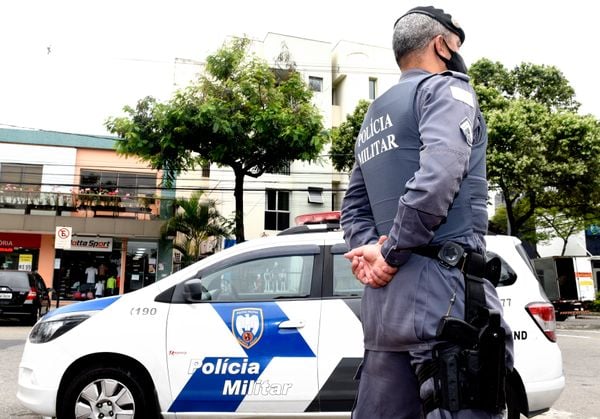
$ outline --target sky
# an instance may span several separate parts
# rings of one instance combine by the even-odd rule
[[[223,0],[217,1],[165,0],[1,0],[0,9],[0,126],[39,129],[97,135],[108,135],[104,124],[108,117],[121,115],[123,106],[132,106],[147,94],[167,101],[173,92],[175,59],[202,60],[207,54],[215,52],[229,36],[246,36],[261,40],[270,32],[331,42],[333,47],[340,39],[387,47],[391,46],[392,27],[397,18],[415,5],[433,5],[451,13],[467,33],[461,53],[468,65],[484,57],[510,68],[524,62],[557,66],[575,90],[583,114],[589,113],[600,119],[600,100],[596,79],[596,50],[592,41],[600,14],[600,2],[593,0],[494,0],[383,1],[379,0],[306,0],[295,2],[264,0]]]

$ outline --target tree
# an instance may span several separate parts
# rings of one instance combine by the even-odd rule
[[[223,217],[216,208],[216,202],[213,200],[202,200],[203,191],[195,191],[189,199],[176,199],[173,203],[176,209],[175,214],[162,225],[161,230],[161,236],[165,237],[179,234],[184,237],[179,237],[173,242],[173,247],[183,253],[185,261],[193,262],[198,260],[201,252],[201,243],[211,238],[230,237],[231,231],[228,220]]]
[[[504,196],[508,223],[508,233],[519,236],[525,233],[527,223],[546,214],[560,214],[576,219],[598,210],[597,197],[600,192],[597,179],[600,174],[600,165],[597,157],[600,150],[600,133],[598,121],[590,115],[584,116],[576,113],[579,105],[574,99],[574,91],[560,71],[554,67],[524,63],[509,71],[502,64],[483,59],[471,65],[469,72],[488,125],[488,178],[492,187],[498,188]]]
[[[332,129],[331,136],[332,141],[331,152],[331,157],[335,170],[342,172],[351,170],[354,164],[355,159],[354,154],[355,141],[359,133],[366,113],[369,107],[370,102],[366,100],[360,100],[352,114],[348,114],[345,121],[338,127]]]
[[[109,118],[106,125],[109,130],[123,138],[117,149],[120,153],[137,156],[149,162],[154,169],[169,169],[175,173],[194,168],[197,164],[208,163],[231,167],[235,177],[235,234],[238,242],[244,241],[243,198],[245,176],[258,177],[267,172],[278,172],[294,160],[312,161],[317,158],[328,139],[322,124],[322,116],[311,102],[312,92],[284,53],[274,70],[264,61],[246,52],[250,40],[241,38],[226,44],[206,60],[205,74],[196,82],[185,89],[177,91],[168,103],[162,104],[150,98],[142,99],[135,108],[125,107],[126,117]]]
[[[571,235],[586,228],[589,224],[589,220],[584,216],[578,213],[574,215],[569,215],[557,212],[554,208],[549,210],[541,211],[537,219],[537,227],[542,231],[546,230],[552,232],[549,237],[557,237],[561,239],[562,243],[561,255],[565,255],[568,240]]]

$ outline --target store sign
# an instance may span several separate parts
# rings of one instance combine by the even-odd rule
[[[18,270],[23,271],[31,271],[33,267],[33,255],[29,254],[20,254],[19,257],[18,266]]]
[[[12,240],[0,240],[0,253],[12,253],[14,249],[14,245]]]
[[[113,243],[113,238],[99,237],[94,237],[72,236],[71,245],[70,251],[87,251],[108,252],[112,251]]]
[[[41,235],[39,234],[6,233],[0,233],[0,252],[8,253],[12,253],[15,248],[39,249],[41,245]]]

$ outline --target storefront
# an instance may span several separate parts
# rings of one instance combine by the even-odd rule
[[[41,242],[41,234],[0,233],[0,269],[9,269],[29,271],[38,270]]]
[[[88,299],[87,292],[94,292],[94,286],[96,282],[102,281],[106,287],[108,278],[115,276],[117,280],[117,293],[129,292],[144,287],[156,281],[157,242],[133,241],[118,238],[104,237],[73,236],[71,242],[71,248],[67,250],[56,249],[54,281],[53,286],[59,293],[61,299]],[[93,274],[87,275],[88,267]]]

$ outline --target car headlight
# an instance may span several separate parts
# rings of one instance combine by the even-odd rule
[[[39,321],[32,329],[29,336],[29,341],[32,343],[46,343],[62,335],[77,326],[90,317],[90,314],[79,314],[55,319],[53,318]]]

